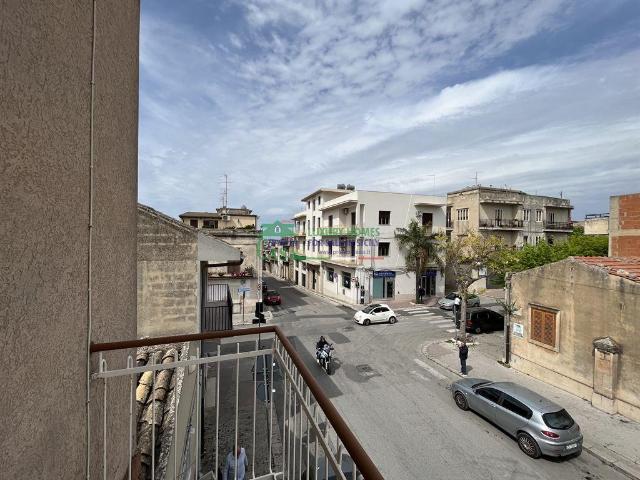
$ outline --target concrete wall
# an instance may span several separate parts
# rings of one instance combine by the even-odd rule
[[[137,337],[149,337],[179,334],[196,333],[200,332],[198,302],[200,286],[200,280],[198,256],[198,231],[164,221],[142,209],[138,209],[138,219],[137,296],[138,300],[137,315],[138,319],[137,328]]]
[[[609,248],[609,256],[620,257],[640,257],[640,193],[626,195],[614,196],[610,197]]]
[[[608,216],[603,218],[591,218],[587,219],[583,222],[584,234],[587,235],[608,235],[609,231],[609,220]]]
[[[588,266],[572,259],[568,259],[513,275],[512,297],[520,308],[519,315],[514,316],[512,322],[524,324],[524,337],[512,336],[512,366],[518,369],[589,400],[592,396],[594,359],[592,341],[599,337],[610,336],[624,348],[620,358],[620,370],[615,394],[619,412],[636,419],[640,419],[640,351],[636,347],[636,340],[640,334],[640,284],[607,273],[598,267]],[[530,341],[530,304],[558,310],[559,326],[559,346],[557,351],[538,346]]]
[[[86,457],[86,380],[87,376],[89,211],[92,18],[92,2],[62,0],[28,5],[18,1],[3,2],[1,28],[2,87],[0,91],[0,153],[3,177],[0,183],[0,238],[3,285],[0,291],[0,336],[4,342],[1,355],[5,373],[0,391],[0,424],[3,428],[0,444],[3,455],[1,471],[4,478],[84,478]],[[136,241],[138,62],[139,2],[104,0],[96,3],[95,152],[91,278],[92,316],[91,340],[98,342],[135,338],[136,302]],[[125,474],[129,381],[109,380],[108,400],[111,411],[123,414],[108,417],[108,478],[122,478]],[[92,477],[101,470],[102,421],[100,411],[102,388],[98,382],[91,385],[91,453]],[[124,354],[106,356],[110,367],[124,366]]]

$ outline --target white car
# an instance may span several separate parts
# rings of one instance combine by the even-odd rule
[[[395,313],[387,304],[370,304],[362,310],[355,313],[354,318],[355,322],[366,326],[372,323],[387,323],[394,324],[397,320]]]

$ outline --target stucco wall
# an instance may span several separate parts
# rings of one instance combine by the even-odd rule
[[[137,283],[138,311],[137,337],[193,333],[199,332],[198,294],[199,290],[198,232],[163,221],[143,210],[138,211],[138,279]]]
[[[0,188],[0,238],[3,287],[0,293],[0,335],[3,339],[2,359],[6,372],[0,392],[0,424],[5,434],[0,437],[3,478],[82,478],[86,472],[86,393],[89,192],[92,2],[63,1],[34,4],[4,1],[0,23],[0,54],[3,83],[0,93],[0,153],[3,176]],[[139,3],[105,0],[97,3],[94,202],[92,261],[92,340],[97,341],[130,339],[135,337],[136,296],[135,287],[137,164],[138,48]],[[108,417],[108,478],[121,478],[125,474],[127,415],[113,416]],[[101,468],[102,421],[99,415],[100,384],[92,384],[92,468],[95,476]],[[113,412],[127,412],[128,382],[110,381],[108,402]],[[106,356],[112,367],[121,365],[122,357]]]
[[[513,321],[524,325],[524,338],[512,336],[512,363],[514,367],[591,400],[594,362],[592,340],[598,337],[609,336],[623,346],[616,397],[620,400],[638,409],[635,415],[640,417],[640,351],[634,346],[640,332],[640,284],[611,275],[596,267],[585,265],[572,259],[568,259],[513,275],[512,296],[520,308],[520,315],[515,315]],[[557,309],[559,321],[559,352],[538,346],[530,341],[530,304]]]

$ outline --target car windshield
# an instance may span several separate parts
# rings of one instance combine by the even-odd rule
[[[366,307],[362,310],[365,313],[371,313],[372,310],[380,306],[379,304],[373,304]]]
[[[267,295],[270,296],[277,296],[279,292],[271,290],[267,292]]]
[[[571,428],[575,423],[572,417],[568,413],[567,411],[563,409],[557,412],[547,413],[542,416],[545,424],[550,428],[561,430],[565,430]]]

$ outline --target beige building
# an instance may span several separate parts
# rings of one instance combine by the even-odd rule
[[[584,221],[580,223],[584,230],[584,235],[608,235],[609,231],[609,213],[603,214],[587,214]]]
[[[68,2],[63,0],[27,4],[17,1],[2,3],[2,87],[0,91],[0,156],[3,165],[0,186],[0,267],[4,276],[0,292],[0,337],[4,340],[1,354],[4,370],[0,392],[1,476],[8,479],[65,478],[102,478],[102,420],[103,382],[91,382],[88,375],[98,362],[87,350],[90,343],[136,338],[136,232],[138,109],[138,66],[139,2],[133,1]],[[126,478],[128,418],[125,414],[110,416],[106,436],[107,478]],[[112,412],[129,412],[129,378],[110,381],[106,400]],[[112,368],[124,367],[125,356],[104,355]]]
[[[186,223],[195,228],[201,228],[218,230],[231,229],[251,229],[255,230],[257,227],[257,215],[252,214],[252,210],[243,206],[240,208],[231,208],[225,207],[217,208],[215,212],[186,212],[180,215],[181,220]]]
[[[564,260],[514,274],[512,280],[512,297],[520,309],[512,319],[511,340],[511,364],[514,368],[578,395],[604,410],[640,420],[640,350],[636,346],[640,331],[640,258],[572,257]]]
[[[609,241],[609,256],[627,256],[640,257],[640,193],[615,196],[610,197]]]
[[[553,242],[566,240],[572,229],[571,213],[572,207],[568,199],[544,196],[530,195],[523,191],[492,187],[474,186],[447,193],[447,231],[453,237],[463,235],[472,230],[488,235],[494,235],[502,239],[505,244],[519,248],[526,244],[536,244],[542,241]]]
[[[228,284],[215,278],[208,279],[209,264],[214,268],[220,268],[226,264],[241,265],[240,251],[203,231],[191,227],[149,207],[138,204],[138,241],[137,262],[138,266],[137,295],[137,337],[150,337],[194,333],[231,328],[231,311],[226,307]]]

